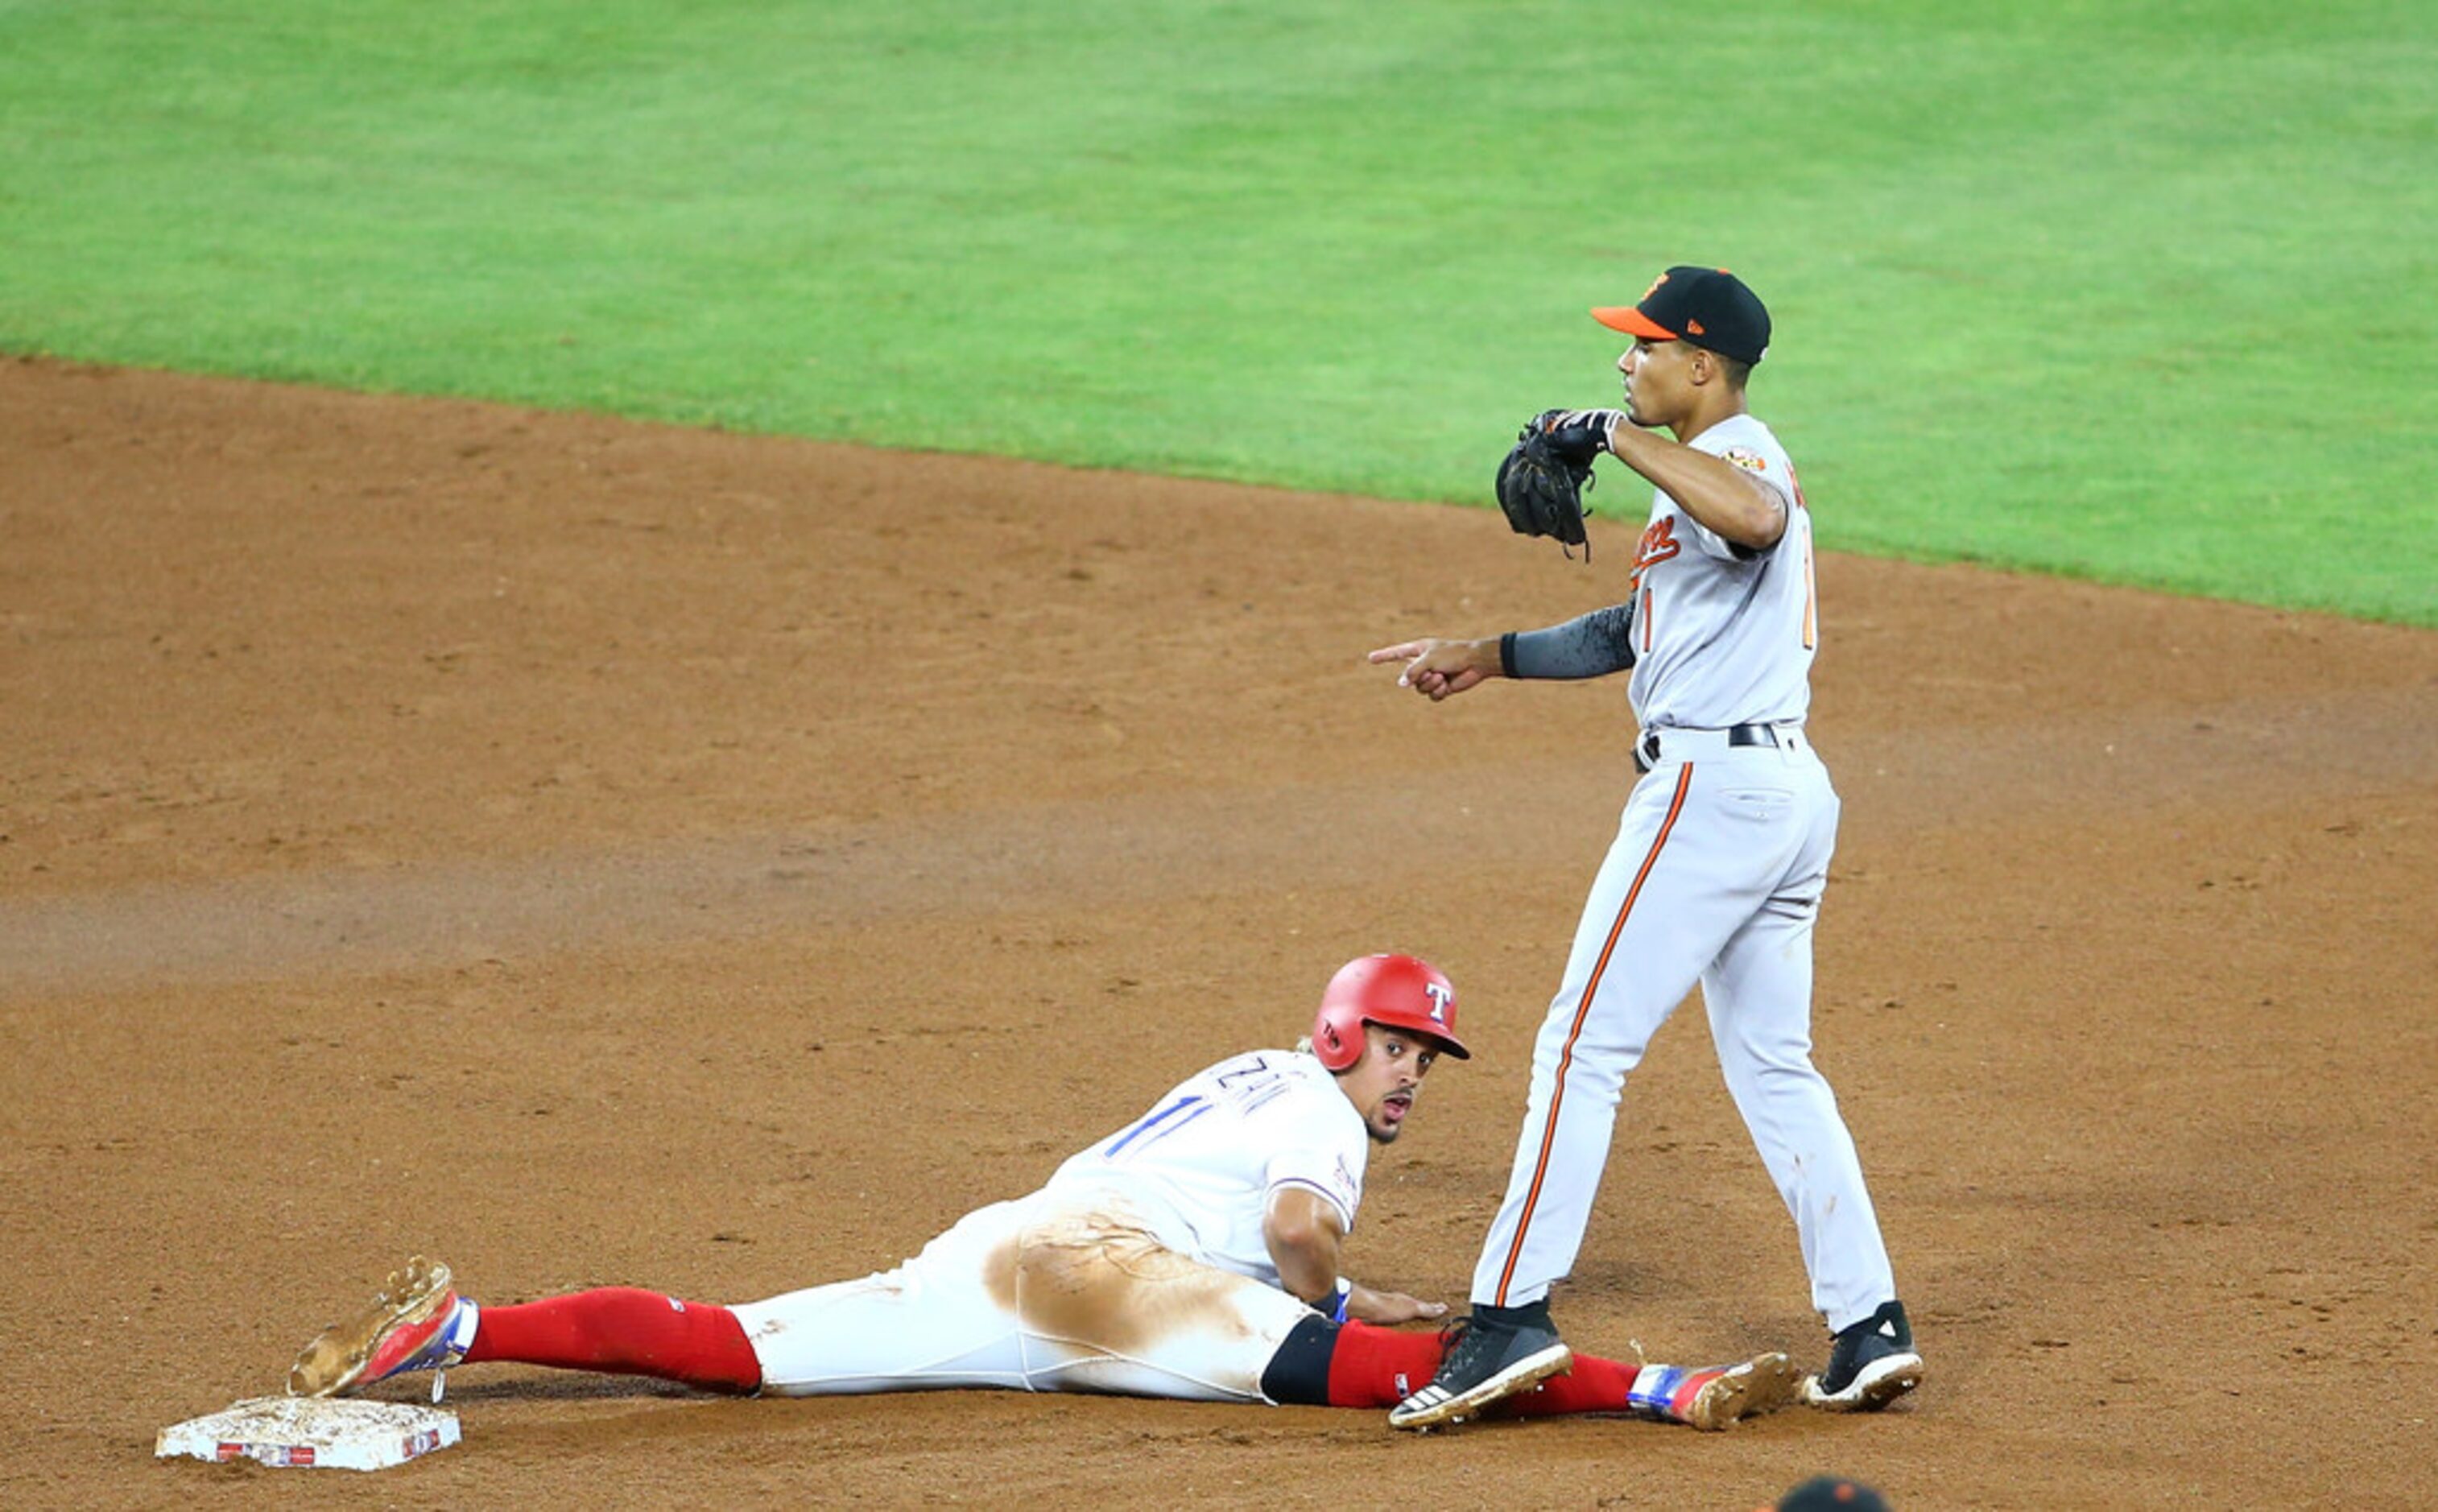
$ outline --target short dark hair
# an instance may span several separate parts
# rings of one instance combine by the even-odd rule
[[[1734,387],[1740,390],[1747,386],[1754,364],[1705,347],[1705,351],[1721,363],[1727,378]]]

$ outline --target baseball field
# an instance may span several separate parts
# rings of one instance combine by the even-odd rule
[[[2438,352],[2429,248],[2438,237],[2438,28],[2413,5],[2064,4],[1999,16],[1916,0],[1649,8],[1088,3],[1050,9],[803,4],[0,5],[0,1237],[17,1262],[0,1298],[0,1505],[1066,1503],[1752,1507],[1820,1470],[1874,1482],[1901,1507],[2426,1505],[2438,1400]],[[375,1479],[153,1460],[158,1428],[275,1388],[298,1345],[419,1250],[488,1302],[614,1283],[734,1302],[887,1267],[970,1207],[1016,1192],[1227,1050],[1292,1042],[1335,965],[1372,949],[1426,954],[1457,982],[1475,1059],[1436,1070],[1405,1136],[1376,1157],[1351,1257],[1362,1279],[1458,1303],[1507,1169],[1536,1028],[1633,774],[1622,687],[1495,685],[1433,707],[1362,657],[1408,635],[1545,625],[1620,597],[1642,491],[1606,463],[1590,567],[1512,536],[1485,495],[1514,426],[1544,405],[1614,402],[1613,338],[1583,317],[1685,259],[1735,265],[1778,321],[1752,397],[1799,463],[1824,552],[1812,732],[1846,802],[1819,941],[1818,1051],[1860,1146],[1930,1379],[1883,1415],[1774,1415],[1722,1436],[1595,1418],[1401,1437],[1373,1414],[995,1394],[733,1402],[617,1379],[484,1366],[450,1378],[465,1444]],[[1558,1307],[1581,1348],[1689,1363],[1825,1346],[1789,1222],[1725,1092],[1695,1007],[1634,1074],[1589,1244]]]

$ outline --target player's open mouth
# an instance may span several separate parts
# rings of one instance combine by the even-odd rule
[[[1410,1110],[1412,1099],[1410,1094],[1393,1094],[1383,1099],[1382,1114],[1391,1123],[1401,1122]]]

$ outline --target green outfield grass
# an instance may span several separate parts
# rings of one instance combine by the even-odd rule
[[[1613,340],[1583,309],[1631,299],[1669,261],[1732,264],[1770,300],[1780,332],[1754,395],[1796,458],[1828,547],[1964,559],[2438,625],[2438,15],[2425,0],[2064,0],[2008,8],[1909,0],[1653,5],[1073,0],[1058,5],[594,0],[0,1],[0,349],[380,389],[476,396],[774,431],[1472,503],[1525,414],[1613,396]],[[1614,475],[1599,499],[1622,509],[1635,492]]]

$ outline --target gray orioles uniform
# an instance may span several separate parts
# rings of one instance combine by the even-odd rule
[[[1559,989],[1536,1043],[1528,1106],[1507,1193],[1482,1249],[1471,1291],[1475,1303],[1516,1307],[1539,1299],[1573,1268],[1609,1151],[1624,1081],[1659,1028],[1698,980],[1726,1082],[1797,1228],[1815,1303],[1832,1330],[1862,1320],[1896,1294],[1891,1269],[1853,1143],[1828,1086],[1810,1060],[1812,934],[1833,847],[1840,802],[1804,731],[1816,635],[1811,525],[1788,458],[1761,421],[1737,414],[1687,443],[1738,465],[1786,500],[1786,531],[1767,552],[1740,551],[1657,491],[1634,564],[1631,696],[1640,723],[1637,782],[1586,902]],[[1616,670],[1625,658],[1599,633],[1566,626],[1522,639],[1517,676],[1581,677]]]

